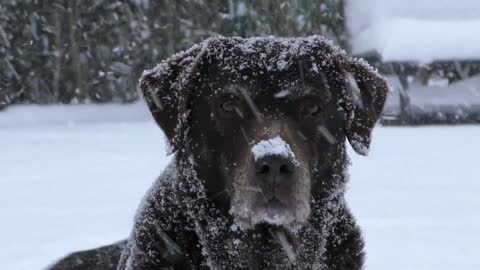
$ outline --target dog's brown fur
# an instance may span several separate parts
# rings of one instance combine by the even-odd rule
[[[382,111],[387,91],[386,83],[368,64],[351,58],[322,37],[316,36],[302,39],[264,39],[213,38],[183,53],[176,55],[143,75],[140,87],[155,120],[163,130],[175,154],[174,160],[147,195],[138,213],[132,233],[122,253],[118,266],[103,269],[259,269],[361,269],[363,262],[363,243],[361,234],[344,200],[348,161],[345,142],[347,138],[357,153],[366,154],[370,144],[372,130]],[[295,156],[295,166],[292,160],[272,155],[260,161],[255,160],[250,148],[257,143],[276,136],[282,138]],[[50,269],[100,269],[87,264],[64,263],[99,254],[97,249],[86,253],[75,253]],[[276,166],[278,162],[287,168],[281,179],[258,170],[260,165]],[[283,217],[279,222],[271,222],[270,211]],[[119,256],[118,249],[111,256]],[[267,178],[275,181],[266,183]]]

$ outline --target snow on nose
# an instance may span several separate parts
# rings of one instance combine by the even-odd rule
[[[284,158],[292,161],[295,166],[298,166],[298,161],[297,161],[294,153],[291,149],[290,145],[284,141],[281,137],[277,136],[268,140],[264,140],[260,141],[253,146],[251,150],[253,154],[255,162],[267,156],[275,156],[284,157]]]

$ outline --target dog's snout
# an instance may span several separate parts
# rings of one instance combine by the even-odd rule
[[[295,166],[291,160],[284,157],[278,156],[266,156],[256,161],[256,172],[257,176],[268,181],[282,181],[288,178],[293,174],[295,170]]]

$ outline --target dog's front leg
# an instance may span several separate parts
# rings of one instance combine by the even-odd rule
[[[327,252],[327,269],[338,270],[358,270],[363,269],[364,261],[364,242],[362,238],[361,232],[355,221],[355,220],[347,208],[344,208],[339,215],[338,222],[335,224],[333,233],[328,241]]]
[[[150,229],[142,229],[134,231],[122,253],[117,270],[149,270],[166,269],[171,270],[194,269],[190,255],[183,247],[184,245],[184,241],[179,241],[168,234],[164,231],[157,228],[152,228]]]

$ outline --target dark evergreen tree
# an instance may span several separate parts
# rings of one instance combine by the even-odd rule
[[[136,87],[137,79],[142,71],[179,50],[189,48],[192,44],[214,35],[233,35],[246,37],[270,35],[285,36],[303,36],[313,34],[324,34],[343,46],[347,45],[343,17],[343,0],[296,0],[292,1],[216,0],[122,0],[3,0],[0,4],[0,107],[13,103],[48,103],[127,102],[137,99]]]

